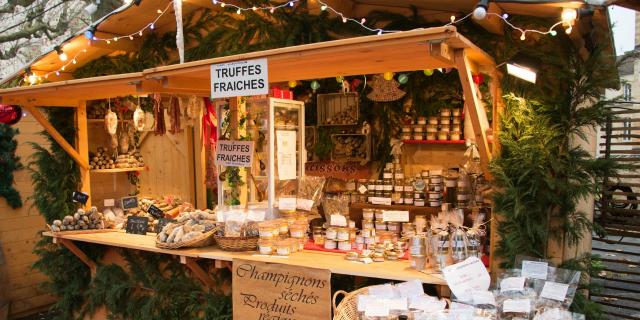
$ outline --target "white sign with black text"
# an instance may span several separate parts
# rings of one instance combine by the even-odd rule
[[[241,141],[219,140],[217,143],[215,161],[215,165],[238,167],[251,167],[253,161],[254,147],[254,141]]]
[[[268,65],[266,57],[261,59],[247,60],[211,65],[211,99],[244,96],[251,96],[267,94],[269,90],[268,73]]]

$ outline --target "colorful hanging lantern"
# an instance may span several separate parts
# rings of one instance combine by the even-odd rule
[[[388,81],[392,80],[394,76],[394,73],[392,72],[385,72],[384,75],[384,79]]]
[[[426,69],[423,71],[426,76],[432,76],[434,72],[433,69]]]
[[[472,78],[475,84],[480,85],[484,82],[484,78],[482,74],[476,74],[472,76]]]
[[[296,80],[292,80],[288,82],[289,89],[290,88],[295,88],[298,84]]]
[[[398,78],[398,82],[401,84],[406,84],[408,82],[408,78],[409,79],[407,74],[400,74]]]

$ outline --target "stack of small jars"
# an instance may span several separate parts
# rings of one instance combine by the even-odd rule
[[[410,125],[406,125],[402,127],[401,140],[429,140],[433,141],[438,140],[442,141],[453,140],[461,140],[463,129],[461,109],[457,108],[442,108],[438,116],[424,117],[420,117]]]
[[[261,222],[258,226],[260,238],[258,242],[258,249],[260,254],[269,255],[273,254],[277,255],[286,256],[298,251],[302,251],[307,240],[308,222],[305,214],[297,214],[295,211],[282,213],[283,218]]]
[[[325,249],[333,250],[338,249],[338,250],[347,251],[352,250],[353,246],[353,242],[355,241],[357,232],[355,222],[351,220],[348,220],[348,225],[345,227],[328,226],[325,231],[323,241]],[[322,236],[314,231],[314,241],[319,244],[316,240],[317,238],[321,238]]]

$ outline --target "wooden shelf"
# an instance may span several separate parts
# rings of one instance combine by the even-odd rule
[[[408,144],[428,144],[447,145],[463,145],[465,144],[465,140],[402,140],[403,143]]]
[[[90,170],[90,173],[115,173],[124,172],[141,171],[145,169],[145,167],[135,167],[133,168],[125,168],[105,169],[94,169]]]

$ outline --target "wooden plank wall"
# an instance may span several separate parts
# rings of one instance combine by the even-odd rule
[[[28,170],[24,169],[17,172],[15,176],[15,185],[21,194],[24,204],[22,208],[15,210],[8,206],[4,198],[0,198],[0,245],[4,259],[4,265],[0,262],[0,272],[4,273],[4,279],[0,288],[9,302],[9,314],[11,318],[43,308],[54,302],[54,298],[43,291],[39,285],[47,278],[43,274],[31,269],[31,265],[38,259],[32,252],[34,245],[39,239],[38,233],[44,229],[45,225],[44,219],[35,208],[31,208],[31,202],[26,199],[33,194],[33,188],[31,178]],[[17,153],[24,165],[28,163],[33,150],[27,143],[28,141],[42,144],[47,142],[38,133],[44,129],[29,115],[19,122],[15,127],[21,131],[16,137],[18,142]]]

